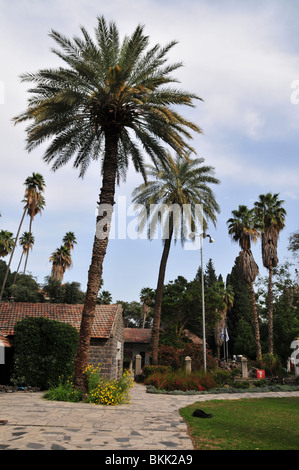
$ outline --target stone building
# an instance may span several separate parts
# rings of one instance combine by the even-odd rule
[[[124,350],[124,357],[125,367],[135,371],[135,363],[136,355],[140,355],[142,359],[141,362],[141,368],[151,363],[150,349],[151,337],[152,330],[143,328],[124,328],[124,338],[125,343]]]
[[[96,365],[101,364],[101,373],[107,378],[112,379],[116,379],[121,376],[123,368],[124,340],[124,333],[122,309],[121,305],[115,304],[113,305],[97,305],[94,318],[90,343],[90,364]],[[0,385],[4,377],[7,378],[8,372],[11,368],[12,354],[14,339],[14,327],[16,322],[28,317],[43,317],[53,320],[64,322],[70,324],[79,331],[82,317],[83,305],[79,304],[74,305],[66,304],[32,303],[2,302],[0,305],[0,334],[1,344],[5,349],[5,364],[0,364]]]

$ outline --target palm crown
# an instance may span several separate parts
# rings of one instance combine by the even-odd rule
[[[61,49],[52,51],[66,63],[67,67],[55,69],[45,69],[33,74],[24,74],[21,80],[35,83],[36,87],[29,90],[32,95],[28,108],[24,113],[14,119],[16,123],[28,120],[32,121],[27,130],[27,147],[29,151],[49,138],[55,137],[48,147],[44,157],[46,162],[52,162],[55,170],[75,156],[74,166],[80,169],[80,175],[83,176],[91,160],[99,157],[103,148],[106,133],[111,131],[118,140],[118,176],[124,176],[130,156],[137,171],[141,171],[145,177],[143,157],[139,143],[155,162],[165,156],[165,151],[161,144],[161,140],[180,154],[191,150],[185,139],[192,137],[187,129],[200,132],[198,127],[178,114],[176,110],[171,110],[170,106],[184,105],[193,106],[192,100],[199,97],[192,94],[168,86],[177,81],[169,74],[180,67],[181,63],[166,65],[166,55],[176,42],[171,42],[165,48],[157,45],[146,51],[150,39],[144,35],[142,26],[138,26],[131,37],[127,37],[120,43],[118,30],[113,22],[107,25],[104,18],[100,17],[95,31],[96,41],[91,38],[85,29],[80,28],[84,38],[74,37],[72,41],[53,30],[50,35]],[[136,138],[136,143],[132,138],[132,132]]]
[[[146,219],[150,217],[150,225],[149,236],[152,236],[155,232],[158,222],[164,223],[164,237],[168,231],[169,217],[175,207],[179,209],[178,217],[173,217],[174,223],[173,227],[175,238],[181,239],[182,243],[189,237],[190,231],[194,232],[199,223],[201,229],[206,230],[209,219],[215,226],[216,222],[216,214],[221,211],[217,203],[213,192],[209,185],[219,183],[218,179],[214,177],[214,169],[210,166],[204,165],[204,158],[199,158],[187,160],[177,155],[174,161],[169,154],[167,164],[161,164],[157,166],[147,166],[147,173],[152,179],[136,188],[133,193],[133,202],[144,205],[147,209],[146,213],[141,211],[141,229],[145,225]],[[202,210],[196,211],[196,207],[202,205]],[[184,206],[191,210],[181,211]],[[165,214],[164,222],[161,220]],[[166,213],[162,209],[166,208]]]
[[[255,215],[254,209],[249,209],[244,205],[239,205],[239,209],[231,211],[233,216],[227,221],[228,227],[228,231],[234,241],[238,242],[242,250],[247,251],[251,249],[251,241],[256,242],[260,238],[260,234],[257,225],[257,221]]]

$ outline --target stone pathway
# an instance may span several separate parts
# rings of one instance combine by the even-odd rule
[[[169,395],[147,394],[144,386],[136,383],[131,391],[131,404],[113,407],[80,403],[54,402],[43,400],[41,392],[33,393],[18,392],[12,393],[0,393],[0,420],[8,420],[7,425],[0,425],[0,450],[133,450],[185,451],[193,450],[192,442],[188,436],[186,424],[180,416],[178,410],[183,407],[198,401],[202,402],[213,399],[260,398],[268,396],[299,396],[299,392],[250,393],[214,395]]]

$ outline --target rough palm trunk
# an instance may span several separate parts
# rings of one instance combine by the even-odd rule
[[[171,242],[173,231],[173,223],[172,214],[171,212],[169,232],[169,237],[165,239],[164,247],[160,264],[157,286],[153,318],[152,339],[151,338],[152,346],[152,361],[153,365],[158,365],[159,336],[160,332],[161,308],[163,295],[166,266],[169,254]]]
[[[256,303],[255,294],[253,285],[252,281],[249,285],[250,294],[253,318],[255,336],[256,348],[256,358],[257,360],[261,359],[262,353],[261,355],[261,350],[260,335],[258,317]]]
[[[253,284],[259,272],[258,266],[256,264],[250,249],[239,252],[239,267],[241,275],[245,281],[249,286],[251,301],[251,305],[253,318],[255,337],[256,347],[256,351],[257,359],[261,359],[261,351],[260,334],[258,318],[255,295]]]
[[[102,277],[102,267],[107,248],[112,216],[112,211],[107,211],[97,217],[97,225],[105,218],[105,224],[103,229],[105,236],[100,238],[98,232],[95,234],[91,263],[88,274],[88,282],[85,303],[83,308],[77,353],[76,355],[74,373],[74,381],[75,385],[85,391],[86,387],[84,371],[88,364],[89,354],[90,340],[96,305]],[[103,165],[103,183],[100,194],[99,203],[100,209],[104,204],[113,209],[114,202],[116,177],[117,171],[117,146],[118,138],[116,133],[107,131],[105,137],[105,153]]]
[[[31,240],[31,233],[33,217],[31,215],[30,219],[29,228],[29,233],[28,246],[30,246]],[[28,261],[29,251],[29,247],[26,254],[26,256],[25,261],[23,274],[27,273],[26,272],[27,265]]]
[[[227,312],[228,311],[224,310],[220,312],[217,312],[221,315],[221,319],[218,320],[215,327],[214,335],[215,343],[217,347],[217,357],[219,361],[221,357],[221,345],[222,347],[224,341],[222,333],[223,333],[226,323],[226,316]]]
[[[19,271],[23,257],[24,253],[24,250],[23,250],[21,255],[19,263],[16,271],[15,274],[13,282],[14,285],[16,282],[17,275]]]
[[[62,282],[64,274],[63,266],[60,264],[53,264],[51,272],[51,278],[59,281]]]
[[[269,270],[268,289],[268,343],[269,341],[268,347],[269,353],[272,354],[274,353],[273,334],[273,297],[272,276],[273,272],[272,270],[272,266],[270,266],[268,270]]]

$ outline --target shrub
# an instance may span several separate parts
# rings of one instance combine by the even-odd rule
[[[60,378],[60,381],[57,387],[52,387],[44,394],[44,398],[48,400],[56,401],[79,402],[82,400],[82,391],[74,388],[73,383],[69,380],[64,381],[63,378]]]
[[[176,370],[184,367],[185,359],[186,355],[190,357],[192,361],[192,371],[200,371],[203,367],[203,353],[202,346],[191,343],[186,343],[183,349],[165,345],[161,345],[159,348],[159,363],[170,367]],[[211,355],[208,350],[206,357],[207,364],[207,368],[211,369],[216,367],[216,361]]]
[[[125,371],[119,380],[109,380],[101,377],[100,371],[100,367],[95,367],[91,365],[87,367],[85,372],[87,377],[88,387],[88,395],[85,401],[90,403],[115,406],[121,404],[130,402],[129,390],[133,385],[133,380],[130,371]]]
[[[217,385],[221,387],[225,385],[230,384],[232,375],[231,371],[219,369],[215,369],[212,373],[212,376],[215,381]]]
[[[156,373],[164,373],[170,371],[170,366],[160,365],[146,365],[143,370],[143,374],[145,378]]]
[[[249,382],[245,381],[243,382],[235,382],[233,385],[234,388],[242,389],[246,389],[250,387],[250,386]]]
[[[264,369],[265,371],[265,375],[270,377],[273,376],[280,375],[282,368],[281,362],[278,356],[273,354],[267,353],[268,354],[263,354],[261,360],[257,361],[258,368],[260,369]]]
[[[47,319],[43,317],[33,318],[27,317],[15,324],[15,339],[14,370],[12,380],[16,384],[21,385],[38,387],[43,390],[58,385],[59,381],[59,377],[63,376],[67,377],[72,375],[73,371],[78,339],[78,331],[70,325],[57,321]]]
[[[133,380],[129,371],[124,371],[123,376],[118,380],[109,380],[102,377],[100,373],[100,364],[96,367],[91,365],[86,368],[85,373],[87,378],[88,388],[88,393],[84,401],[88,403],[107,405],[118,405],[124,403],[129,403],[130,398],[129,394],[129,390],[133,385]],[[77,402],[82,401],[83,396],[81,390],[74,388],[73,383],[69,380],[64,381],[61,377],[60,382],[58,386],[50,388],[44,395],[45,399],[58,401]]]
[[[185,390],[203,391],[216,386],[214,379],[208,374],[193,373],[189,374],[182,370],[177,371],[162,373],[158,372],[150,376],[145,379],[145,384],[154,387],[159,390],[163,390],[172,391],[176,390],[187,391]]]
[[[264,387],[268,385],[268,384],[267,380],[263,379],[259,379],[259,380],[254,381],[253,384],[256,387]]]

